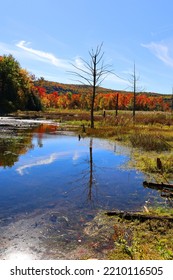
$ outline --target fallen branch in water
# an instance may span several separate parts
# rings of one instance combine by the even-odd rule
[[[168,184],[160,183],[162,184],[156,183],[155,183],[144,181],[143,184],[144,187],[155,189],[160,190],[164,190],[164,189],[168,190],[173,191],[173,186],[172,184]]]
[[[123,218],[127,220],[133,220],[137,219],[141,221],[142,222],[146,221],[147,220],[167,220],[172,222],[173,221],[173,217],[165,216],[150,215],[148,215],[140,213],[127,212],[121,211],[110,211],[106,212],[106,215],[111,216],[117,216],[121,218]]]

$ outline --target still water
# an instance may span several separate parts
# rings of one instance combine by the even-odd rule
[[[78,259],[95,258],[102,259],[106,258],[106,252],[114,247],[114,240],[110,236],[114,227],[109,224],[104,224],[104,219],[98,216],[107,210],[142,210],[144,205],[151,205],[165,202],[157,191],[144,188],[142,183],[145,179],[144,174],[128,168],[127,164],[130,158],[130,150],[123,146],[104,140],[93,138],[81,138],[70,133],[64,134],[56,126],[44,124],[34,128],[28,129],[28,125],[20,127],[17,123],[17,128],[4,125],[0,137],[0,259]]]
[[[142,183],[145,179],[143,174],[136,171],[126,168],[130,153],[128,149],[105,140],[101,140],[94,138],[79,138],[73,135],[64,135],[61,133],[38,130],[30,132],[26,139],[15,143],[8,141],[8,145],[3,147],[1,142],[0,193],[0,218],[4,219],[25,213],[30,213],[38,209],[45,209],[53,207],[65,207],[69,212],[74,211],[87,211],[90,209],[99,209],[140,210],[145,205],[147,200],[151,204],[164,201],[160,197],[157,191],[143,188]],[[13,144],[13,149],[9,146]]]

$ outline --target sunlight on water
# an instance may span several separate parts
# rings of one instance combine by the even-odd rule
[[[6,260],[13,260],[18,261],[29,260],[33,260],[35,259],[33,255],[28,253],[18,252],[14,252],[10,253],[10,254],[6,256]]]

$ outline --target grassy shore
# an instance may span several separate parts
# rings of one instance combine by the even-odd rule
[[[130,166],[140,170],[148,174],[152,175],[153,179],[157,177],[158,182],[173,179],[173,114],[161,112],[136,112],[135,122],[132,116],[131,112],[120,112],[118,116],[115,116],[115,113],[111,111],[106,112],[106,117],[104,118],[101,112],[96,112],[95,117],[95,129],[90,129],[89,112],[74,111],[76,112],[67,112],[68,119],[62,117],[65,112],[61,112],[61,122],[72,127],[77,128],[77,132],[82,134],[84,136],[91,136],[109,139],[113,141],[118,141],[125,145],[131,146],[131,157]],[[157,166],[157,158],[161,159],[162,166],[161,168]],[[83,124],[85,127],[85,132],[83,132]]]
[[[173,246],[172,239],[173,229],[172,222],[165,219],[161,220],[154,219],[152,220],[146,220],[144,223],[136,219],[132,221],[121,219],[116,218],[112,218],[113,228],[114,232],[112,236],[115,245],[114,249],[109,252],[107,258],[110,259],[120,259],[151,260],[173,260]],[[170,209],[168,210],[161,208],[155,209],[149,209],[149,215],[156,215],[156,214],[160,217],[164,215],[173,217],[173,213]]]

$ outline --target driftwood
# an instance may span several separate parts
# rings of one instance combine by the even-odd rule
[[[168,184],[160,183],[162,184],[156,183],[155,183],[144,181],[143,184],[144,187],[155,189],[160,190],[169,190],[170,192],[173,191],[173,186],[172,184]]]
[[[173,186],[172,184],[168,184],[160,183],[162,184],[149,182],[144,181],[143,184],[144,187],[147,188],[145,187],[158,190],[162,191],[161,192],[161,197],[167,198],[169,199],[173,199]]]
[[[133,220],[137,219],[141,221],[142,222],[146,221],[147,220],[167,220],[173,222],[173,217],[163,216],[152,215],[151,213],[151,215],[140,213],[132,212],[116,211],[110,211],[106,212],[106,215],[111,216],[117,216],[121,218],[123,218],[127,220]]]
[[[173,199],[173,193],[167,192],[165,191],[161,193],[161,197],[166,198]]]

